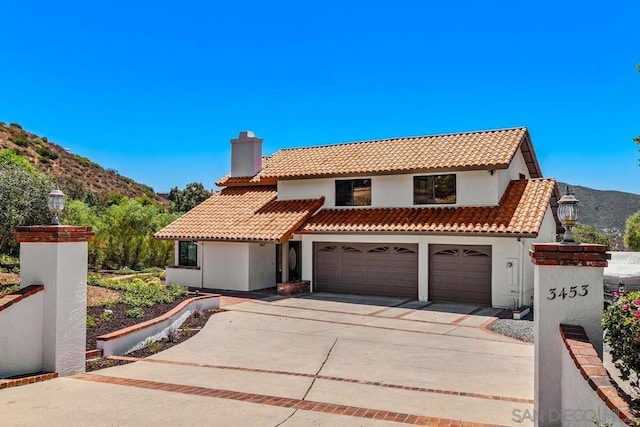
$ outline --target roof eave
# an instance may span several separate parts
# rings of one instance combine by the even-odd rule
[[[300,230],[295,232],[295,234],[304,234],[308,235],[315,234],[320,234],[324,235],[329,234],[358,235],[376,235],[380,234],[387,235],[416,235],[449,236],[457,236],[492,237],[519,238],[537,238],[538,232],[522,233],[494,232],[478,231],[480,232],[450,232],[428,231],[310,231]]]
[[[278,177],[275,179],[284,181],[287,180],[312,179],[342,177],[356,177],[369,176],[392,175],[399,175],[423,173],[434,173],[449,172],[466,171],[489,170],[497,170],[508,169],[509,164],[500,163],[499,164],[457,167],[438,168],[422,169],[407,169],[397,170],[377,171],[351,172],[324,174],[316,174],[289,176]]]

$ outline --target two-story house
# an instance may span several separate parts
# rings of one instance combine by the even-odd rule
[[[453,301],[498,306],[530,304],[533,293],[533,268],[527,253],[532,242],[554,242],[558,224],[555,214],[558,194],[555,181],[543,177],[526,127],[509,129],[379,140],[280,150],[270,156],[262,157],[262,140],[245,131],[232,141],[231,173],[216,183],[224,188],[156,234],[155,238],[176,240],[175,266],[167,267],[166,281],[196,287],[250,291],[270,287],[281,281],[310,280],[313,291],[396,296],[420,300]]]

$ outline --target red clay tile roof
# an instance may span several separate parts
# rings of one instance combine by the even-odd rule
[[[237,178],[225,177],[216,183],[220,186],[243,185],[273,185],[277,179],[376,174],[403,173],[429,171],[487,169],[507,168],[522,141],[528,140],[527,128],[508,129],[428,136],[409,137],[302,148],[280,150],[271,156],[263,158],[263,168],[255,177]]]
[[[324,209],[312,216],[298,232],[303,233],[361,232],[387,232],[464,233],[510,235],[538,235],[544,216],[556,187],[555,179],[531,179],[511,182],[501,200],[499,206],[487,207],[370,208]]]
[[[182,216],[166,227],[154,234],[154,238],[171,240],[186,239],[199,240],[260,241],[280,241],[288,239],[291,232],[295,230],[323,204],[324,198],[315,199],[276,201],[276,186],[265,186],[263,187],[230,187],[214,193],[211,197]]]

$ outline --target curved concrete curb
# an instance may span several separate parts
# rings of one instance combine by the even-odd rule
[[[107,357],[113,355],[121,355],[133,347],[147,338],[160,333],[172,326],[175,321],[179,319],[186,313],[193,310],[198,305],[203,311],[220,307],[220,295],[216,294],[210,295],[195,297],[184,301],[165,314],[150,320],[107,334],[97,337],[97,347],[103,351],[103,357]]]

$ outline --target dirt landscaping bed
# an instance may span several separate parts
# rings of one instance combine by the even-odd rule
[[[152,343],[144,348],[128,354],[125,356],[137,358],[143,358],[157,353],[185,341],[194,336],[204,327],[210,317],[216,313],[224,310],[215,309],[213,310],[204,311],[200,317],[191,316],[183,323],[179,329],[179,333],[173,334],[170,339],[165,339]],[[132,360],[122,360],[106,358],[100,358],[87,361],[86,367],[87,372],[110,367],[125,364],[132,363]]]

